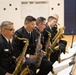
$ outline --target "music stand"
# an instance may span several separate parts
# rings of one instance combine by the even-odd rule
[[[71,30],[72,37],[71,48],[73,47],[74,36],[74,32],[75,31]]]

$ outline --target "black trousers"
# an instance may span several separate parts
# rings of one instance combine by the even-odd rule
[[[61,40],[59,41],[60,47],[61,54],[63,52],[65,54],[67,42],[66,40]]]
[[[36,62],[36,61],[31,59],[27,59],[23,66],[24,68],[26,64],[27,65],[28,65],[30,69],[31,75],[47,75],[51,70],[52,72],[52,67],[53,69],[51,61],[47,61],[49,60],[43,58],[41,64],[39,68],[40,69],[38,73],[36,74],[37,67]]]
[[[36,69],[37,69],[36,65],[36,61],[29,58],[30,59],[26,59],[26,60],[22,67],[24,69],[28,64],[28,66],[30,70],[30,74],[27,75],[36,75]]]
[[[54,62],[58,60],[59,51],[53,51],[55,52],[50,55],[50,60],[52,63],[52,64],[56,63]]]
[[[58,55],[59,57],[62,52],[65,54],[67,42],[66,40],[60,40],[59,45],[60,46],[59,50],[54,50],[54,54],[53,52],[50,57],[50,61],[51,61],[53,65],[55,61],[58,61]]]
[[[36,74],[39,75],[47,75],[51,70],[52,72],[53,67],[52,66],[52,62],[47,60],[48,59],[43,58],[41,64],[39,68],[40,68],[40,71]]]

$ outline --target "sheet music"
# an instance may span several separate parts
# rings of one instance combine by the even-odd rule
[[[64,59],[73,55],[76,53],[76,42],[73,42],[73,47],[71,49],[70,46],[68,47],[69,53],[67,54],[61,54],[61,59]],[[57,69],[58,70],[64,66],[65,65],[70,64],[68,63],[72,61],[72,58],[71,58],[69,59],[68,59],[60,63],[56,62],[54,63],[53,67]],[[69,75],[71,74],[69,73],[71,73],[74,66],[72,65],[66,68],[61,71],[59,71],[57,75],[66,75],[64,74]],[[52,75],[51,72],[47,75]],[[75,67],[74,71],[76,69],[76,65]],[[60,68],[57,68],[58,67]],[[76,74],[75,73],[75,75],[76,75]]]

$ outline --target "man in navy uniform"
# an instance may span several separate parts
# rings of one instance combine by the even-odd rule
[[[9,44],[10,39],[11,39],[14,34],[14,26],[12,22],[8,21],[4,21],[2,22],[0,28],[1,26],[0,30],[1,28],[0,41],[0,75],[12,75],[13,71],[14,71],[15,67],[16,66],[13,58],[12,59],[13,55],[13,50],[11,44]]]
[[[58,20],[54,17],[53,16],[49,16],[48,19],[46,27],[44,31],[43,32],[45,42],[45,44],[48,38],[49,37],[47,32],[46,31],[46,30],[50,32],[51,35],[50,40],[51,44],[52,44],[54,40],[53,39],[57,32],[56,24]],[[55,51],[51,54],[50,58],[50,62],[51,61],[53,65],[55,61],[59,61],[60,63],[60,55],[62,52],[65,53],[66,48],[65,50],[67,43],[67,42],[62,40],[60,40],[58,39],[56,43],[54,44],[59,45],[59,50],[57,50],[53,48],[52,50]],[[63,41],[63,43],[61,42]]]
[[[24,24],[25,25],[20,28],[15,32],[15,35],[20,38],[27,38],[29,41],[29,47],[28,45],[27,50],[25,56],[26,61],[23,66],[24,68],[27,64],[28,65],[32,72],[32,75],[35,75],[36,73],[36,65],[35,60],[32,60],[36,58],[37,57],[30,55],[29,57],[29,54],[33,54],[34,50],[33,49],[35,45],[34,42],[34,36],[33,38],[34,33],[33,35],[32,32],[34,28],[34,27],[36,24],[36,19],[32,16],[27,16],[25,19]],[[20,40],[16,38],[13,38],[13,42],[12,40],[14,51],[15,49],[14,53],[16,57],[16,58],[22,53],[24,45],[26,44],[26,40]]]
[[[24,26],[17,30],[15,33],[18,37],[23,38],[27,38],[29,41],[29,45],[26,52],[25,56],[26,60],[25,65],[28,65],[31,70],[32,70],[33,74],[31,75],[36,75],[36,71],[37,67],[36,61],[37,59],[35,53],[36,45],[37,43],[35,35],[36,36],[37,35],[36,32],[33,32],[34,28],[36,25],[36,19],[32,16],[28,16],[25,18],[24,25]],[[37,75],[46,75],[52,70],[52,66],[51,62],[48,62],[47,60],[45,61],[40,62],[42,63],[39,68],[40,68],[40,70]],[[26,42],[21,40],[15,39],[14,37],[13,42],[13,48],[14,48],[16,52],[15,52],[17,56],[15,57],[18,57],[22,52],[24,45]],[[45,28],[46,22],[45,23],[46,19],[44,18],[39,18],[41,19],[37,19],[37,22],[38,20],[40,25],[38,26],[43,26],[42,30]],[[42,24],[43,23],[45,24]]]

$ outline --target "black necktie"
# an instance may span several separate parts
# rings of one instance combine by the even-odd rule
[[[10,40],[8,42],[9,52],[10,56],[12,53],[12,48]]]
[[[10,39],[8,42],[10,48],[12,48],[11,45]]]
[[[28,33],[29,37],[29,41],[31,38],[31,33]]]
[[[11,45],[10,40],[8,41],[9,45]]]

